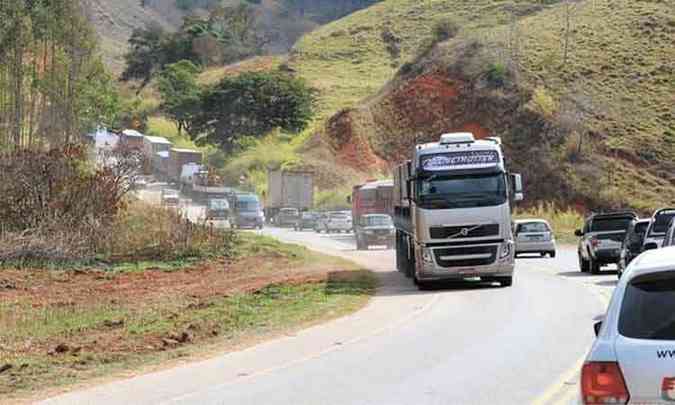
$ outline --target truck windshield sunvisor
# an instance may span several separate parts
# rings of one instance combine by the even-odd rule
[[[501,205],[507,202],[507,188],[505,176],[501,174],[459,176],[443,176],[438,174],[418,179],[418,203],[421,208],[428,209],[440,209],[463,208],[479,207]]]

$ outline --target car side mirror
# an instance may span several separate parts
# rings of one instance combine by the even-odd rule
[[[656,243],[652,242],[645,244],[643,249],[644,251],[658,249],[658,245]]]
[[[603,323],[602,321],[597,321],[599,322],[595,322],[593,326],[596,337],[598,336],[602,327]]]
[[[577,229],[577,231],[576,229],[574,233],[576,237],[581,237],[583,236],[583,232],[581,230]]]

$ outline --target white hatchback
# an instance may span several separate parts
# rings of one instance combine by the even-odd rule
[[[617,285],[604,320],[596,325],[597,337],[583,367],[581,377],[581,394],[583,404],[675,404],[675,246],[645,252],[632,261]]]

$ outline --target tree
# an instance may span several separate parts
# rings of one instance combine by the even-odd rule
[[[200,105],[200,89],[197,83],[196,77],[200,69],[191,62],[186,60],[181,61],[167,66],[161,73],[158,80],[158,87],[162,97],[161,110],[177,123],[179,133],[188,128]]]
[[[129,40],[130,50],[125,56],[126,68],[121,76],[121,80],[126,81],[137,79],[142,81],[140,88],[141,89],[149,83],[154,73],[163,67],[166,62],[166,56],[163,41],[164,43],[166,34],[164,30],[161,26],[155,24],[151,24],[144,28],[139,28],[134,30]]]
[[[72,141],[83,131],[89,129],[107,117],[115,114],[114,105],[104,100],[101,105],[102,98],[114,99],[116,91],[96,51],[97,45],[95,33],[86,17],[87,0],[13,0],[0,3],[0,148],[10,147],[17,148],[38,145],[49,146]]]
[[[277,72],[272,73],[245,73],[235,77],[227,77],[213,88],[206,91],[202,96],[200,112],[193,118],[193,131],[192,135],[197,142],[218,144],[224,151],[229,152],[236,148],[238,141],[244,137],[261,137],[273,129],[278,128],[290,132],[299,132],[306,127],[313,114],[314,95],[312,90],[302,80]]]

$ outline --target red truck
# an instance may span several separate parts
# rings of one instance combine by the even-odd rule
[[[393,215],[393,180],[370,180],[363,184],[357,185],[353,187],[352,194],[348,200],[352,205],[352,216],[354,226],[359,223],[360,216],[370,214],[384,214]]]

